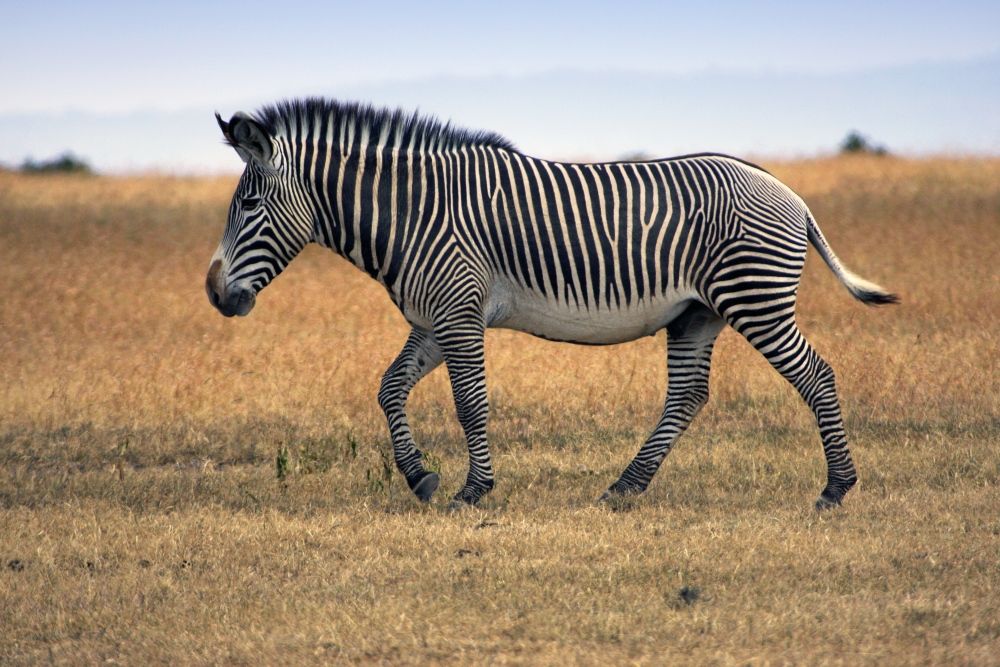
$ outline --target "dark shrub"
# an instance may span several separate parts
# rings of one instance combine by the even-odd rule
[[[884,155],[888,154],[887,150],[884,146],[872,144],[867,138],[856,131],[851,130],[841,143],[840,148],[841,153],[846,154],[861,154]]]
[[[88,174],[92,173],[92,169],[86,161],[74,155],[70,152],[66,152],[61,155],[50,159],[37,162],[30,158],[26,159],[21,167],[21,171],[27,173],[75,173]]]
[[[642,150],[637,150],[635,151],[631,151],[619,156],[618,160],[624,162],[642,162],[655,159],[655,156]]]

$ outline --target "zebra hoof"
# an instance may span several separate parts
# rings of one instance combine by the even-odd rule
[[[454,496],[448,508],[449,513],[452,513],[472,508],[475,508],[480,499],[489,491],[489,487],[484,491],[474,488],[467,487]]]
[[[414,493],[420,501],[426,503],[430,501],[440,482],[440,478],[438,474],[434,473],[426,473],[412,489]]]
[[[603,493],[596,502],[595,504],[599,506],[608,504],[622,497],[618,493],[613,493],[609,490]]]
[[[595,505],[608,508],[613,512],[618,512],[630,510],[634,504],[635,493],[621,493],[612,489],[608,489],[597,501]]]
[[[472,509],[476,506],[463,500],[457,498],[452,500],[448,507],[447,512],[451,514],[465,511],[466,510]]]
[[[820,496],[816,502],[815,505],[816,510],[820,512],[839,508],[843,505],[840,498],[835,498],[824,492]]]

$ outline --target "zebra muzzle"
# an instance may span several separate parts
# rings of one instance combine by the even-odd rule
[[[226,317],[245,316],[252,310],[255,304],[255,291],[249,288],[235,286],[231,289],[227,289],[225,278],[223,274],[221,260],[214,260],[210,268],[206,280],[206,292],[210,302]]]

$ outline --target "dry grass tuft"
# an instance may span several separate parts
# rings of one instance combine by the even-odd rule
[[[740,338],[727,330],[716,348],[711,400],[643,497],[617,513],[591,505],[636,451],[660,412],[666,380],[663,336],[607,349],[559,345],[508,332],[489,332],[487,353],[498,486],[479,509],[450,516],[442,508],[464,479],[465,454],[444,371],[432,373],[413,393],[410,423],[444,479],[435,505],[420,507],[385,462],[389,436],[375,399],[379,378],[405,340],[407,327],[379,286],[326,251],[311,247],[262,296],[249,319],[224,320],[207,304],[202,283],[234,186],[234,180],[0,175],[0,571],[0,662],[7,664],[252,664],[363,663],[644,664],[995,664],[1000,653],[1000,448],[1000,271],[1000,161],[852,157],[765,166],[804,196],[834,248],[851,269],[903,295],[903,305],[874,311],[854,303],[814,255],[808,262],[798,310],[801,329],[835,369],[861,480],[841,511],[817,514],[810,507],[825,478],[818,433],[798,395]]]

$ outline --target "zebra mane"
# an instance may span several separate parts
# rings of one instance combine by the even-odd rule
[[[432,146],[439,150],[445,150],[467,146],[490,146],[516,152],[514,144],[497,133],[485,131],[475,131],[453,126],[449,122],[443,123],[433,116],[407,112],[401,109],[380,108],[354,102],[344,102],[323,98],[308,98],[303,100],[287,100],[260,108],[255,115],[256,120],[274,136],[281,134],[288,135],[291,127],[306,128],[322,125],[348,129],[356,136],[362,129],[367,129],[370,136],[376,138],[384,133],[388,135],[390,143],[396,146],[402,146],[410,144]]]

